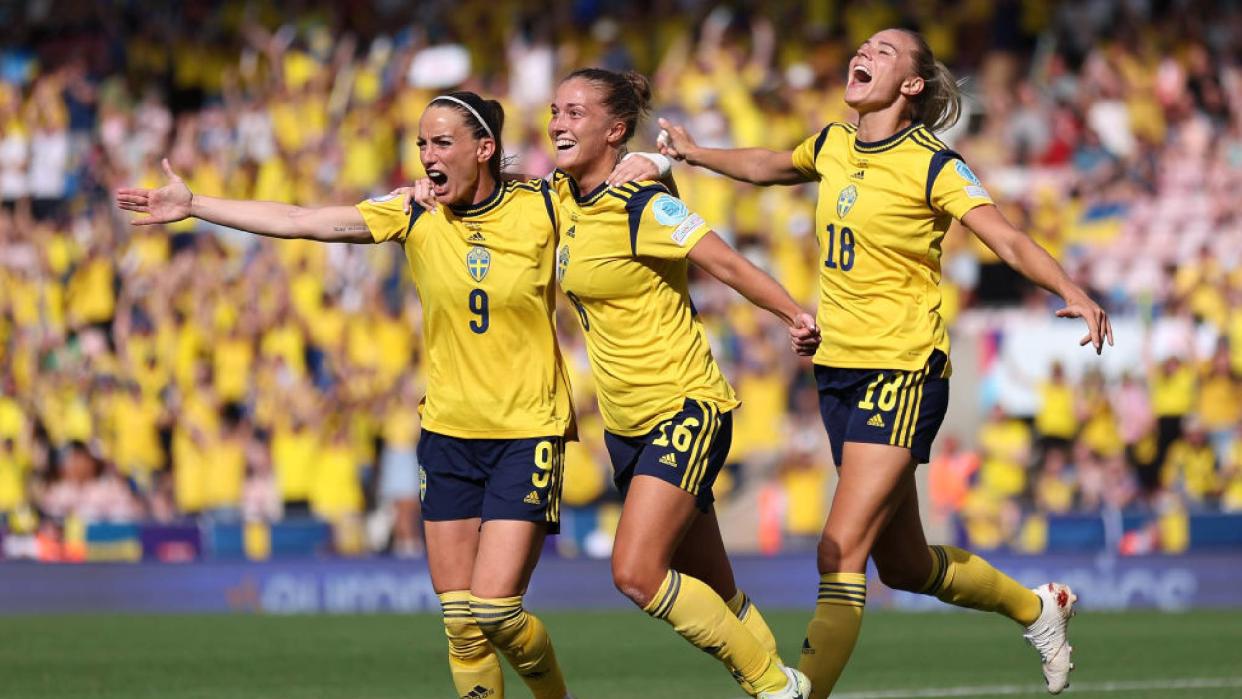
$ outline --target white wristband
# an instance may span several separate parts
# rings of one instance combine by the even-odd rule
[[[671,170],[672,163],[670,159],[662,154],[650,152],[633,152],[628,154],[622,159],[624,160],[634,156],[639,156],[648,160],[658,168],[658,178],[663,178],[667,176]]]

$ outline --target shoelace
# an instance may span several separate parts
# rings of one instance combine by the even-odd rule
[[[1060,646],[1053,647],[1055,631],[1055,625],[1046,622],[1033,632],[1023,635],[1039,653],[1043,662],[1050,662],[1056,651],[1060,650]]]

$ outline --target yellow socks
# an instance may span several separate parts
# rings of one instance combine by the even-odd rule
[[[565,699],[566,686],[554,652],[550,637],[541,621],[524,610],[521,596],[491,599],[485,599],[469,595],[469,610],[482,633],[506,657],[531,691],[535,699]]]
[[[698,648],[722,661],[750,694],[779,691],[786,686],[788,679],[777,663],[773,662],[767,651],[714,591],[701,580],[669,570],[656,594],[644,610],[649,615],[667,622],[683,637]]]
[[[731,612],[741,621],[744,628],[756,638],[775,663],[783,666],[783,662],[779,655],[775,638],[762,615],[746,594],[738,588],[735,594],[726,604]],[[754,688],[735,671],[734,677],[744,691],[754,694]]]
[[[739,589],[732,598],[726,602],[729,609],[742,623],[745,628],[756,638],[773,659],[777,663],[781,662],[778,651],[776,639],[759,610],[745,593]]]
[[[932,572],[921,593],[935,596],[942,601],[958,606],[999,613],[1012,619],[1023,626],[1028,626],[1040,616],[1042,604],[1036,594],[992,566],[983,559],[964,550],[949,546],[929,546],[932,559]]]
[[[810,679],[812,687],[811,699],[823,699],[829,695],[849,659],[859,634],[866,597],[866,579],[864,573],[829,573],[821,576],[817,603],[813,617],[808,626],[799,668]]]
[[[443,620],[449,647],[449,663],[454,685],[460,698],[473,692],[478,696],[490,695],[498,699],[504,697],[503,676],[498,656],[472,617],[469,605],[469,592],[464,590],[445,592],[439,596],[443,611]]]

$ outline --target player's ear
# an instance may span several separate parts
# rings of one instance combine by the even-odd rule
[[[925,87],[925,83],[924,79],[916,75],[912,75],[904,80],[899,91],[905,96],[911,98],[915,97],[923,91]]]
[[[486,163],[491,159],[495,152],[496,143],[494,139],[488,138],[480,139],[476,151],[476,159],[481,163]]]
[[[611,145],[621,145],[624,141],[626,134],[626,126],[624,122],[619,120],[614,122],[608,132],[606,140]]]

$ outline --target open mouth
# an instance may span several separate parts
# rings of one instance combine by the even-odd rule
[[[863,64],[858,64],[853,68],[852,75],[853,81],[864,84],[871,82],[872,78],[871,70]]]
[[[442,186],[446,184],[448,179],[446,174],[437,170],[428,170],[427,175],[434,185],[438,186]]]
[[[555,146],[558,151],[566,151],[577,145],[576,141],[565,138],[558,138],[555,142]]]

